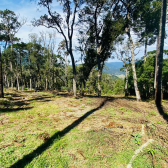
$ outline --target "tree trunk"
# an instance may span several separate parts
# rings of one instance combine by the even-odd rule
[[[65,58],[65,74],[66,86],[68,89],[68,84],[67,71],[68,64],[67,61],[67,55],[63,58]]]
[[[127,98],[128,94],[128,67],[126,67],[125,76],[125,95]]]
[[[162,4],[161,17],[160,23],[159,38],[159,42],[157,50],[156,61],[156,81],[155,98],[155,102],[157,106],[161,106],[162,100],[162,74],[163,58],[163,54],[164,42],[165,32],[166,16],[167,0],[162,0]]]
[[[76,93],[77,89],[76,88],[76,74],[74,74],[73,77],[73,91],[75,98],[77,94]]]
[[[19,78],[18,65],[16,61],[15,65],[16,69],[16,90],[20,90],[19,87],[20,87],[19,84]]]
[[[12,61],[10,59],[10,69],[12,75],[13,72]],[[13,52],[13,44],[11,44],[11,58],[12,60]],[[11,88],[13,88],[13,78],[11,74]]]
[[[32,79],[30,77],[30,92],[32,89]]]
[[[22,67],[21,54],[19,52],[20,65],[21,78],[22,92],[24,89],[23,78],[22,71]]]
[[[133,75],[134,87],[137,101],[140,101],[141,99],[140,93],[138,88],[137,79],[136,70],[135,65],[135,61],[134,46],[133,42],[130,32],[130,28],[127,28],[126,30],[131,46],[131,52],[132,66]]]
[[[9,81],[7,77],[7,86],[9,89]]]
[[[5,82],[4,80],[5,88],[7,88],[7,76],[5,72],[4,74],[4,78]]]
[[[13,73],[13,71],[12,62],[10,60],[10,68],[11,74]],[[11,76],[11,88],[13,88],[13,80],[12,74]]]
[[[77,91],[76,84],[77,83],[76,78],[76,70],[74,58],[72,51],[68,52],[70,53],[72,63],[73,71],[73,91],[75,98],[77,94],[76,95]]]
[[[1,52],[1,47],[0,49],[0,98],[3,98],[4,97],[3,86],[3,80],[2,69],[2,65]]]
[[[48,88],[48,80],[46,76],[46,87],[45,89],[47,92]]]
[[[19,78],[18,80],[19,76],[18,78],[19,75],[17,71],[17,88],[15,89],[19,90]]]
[[[154,85],[154,91],[156,88],[156,81],[157,67],[157,57],[158,53],[159,39],[159,34],[157,37],[157,41],[156,52],[155,65],[155,72]]]
[[[98,97],[102,96],[101,95],[101,65],[100,56],[101,50],[101,46],[98,46],[97,49],[97,58],[98,72]]]
[[[147,36],[144,38],[146,38],[145,41],[145,45],[144,58],[144,63],[146,63],[147,50]]]
[[[30,83],[30,87],[29,89],[31,92],[32,88],[32,81],[31,77],[32,79],[31,75],[30,64],[30,52],[29,50],[29,55],[28,59],[29,65],[29,74],[30,80],[29,78]]]
[[[7,78],[6,65],[6,60],[4,58],[4,80],[5,88],[7,88]]]

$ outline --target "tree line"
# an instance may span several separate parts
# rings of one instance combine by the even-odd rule
[[[39,0],[37,4],[44,7],[49,11],[38,19],[34,19],[31,23],[35,26],[43,26],[55,29],[57,33],[61,34],[64,39],[58,48],[60,49],[59,53],[63,53],[64,57],[58,57],[59,54],[54,54],[54,50],[55,44],[46,42],[43,32],[41,35],[41,41],[31,41],[30,48],[26,47],[22,51],[26,52],[27,56],[27,62],[31,62],[31,64],[25,64],[25,61],[21,59],[23,54],[20,50],[25,44],[21,43],[17,43],[16,33],[25,22],[19,23],[16,15],[9,10],[1,11],[0,15],[1,19],[0,29],[1,31],[1,40],[3,43],[5,48],[4,53],[10,50],[8,54],[9,59],[4,61],[4,69],[8,67],[10,69],[10,73],[8,73],[8,81],[10,76],[11,87],[13,87],[13,73],[15,74],[17,80],[18,69],[20,72],[20,78],[22,85],[24,83],[21,65],[26,67],[30,77],[30,84],[33,80],[33,86],[40,86],[41,80],[41,74],[46,74],[45,86],[47,89],[48,85],[54,89],[54,76],[56,76],[63,82],[60,71],[62,71],[60,67],[63,62],[65,69],[65,78],[68,82],[67,69],[69,68],[67,58],[70,55],[72,67],[72,85],[74,96],[76,96],[77,88],[77,76],[80,76],[81,95],[86,86],[89,76],[92,75],[95,69],[97,72],[97,77],[96,84],[98,96],[101,96],[102,88],[102,73],[105,61],[114,55],[117,44],[121,43],[126,38],[128,38],[131,56],[132,73],[135,93],[138,101],[142,100],[137,80],[137,75],[135,63],[135,50],[137,46],[145,46],[144,57],[144,65],[146,61],[147,46],[153,44],[157,39],[157,49],[155,69],[155,100],[157,104],[161,104],[161,88],[163,59],[163,48],[165,33],[166,12],[167,2],[166,0],[142,0],[140,1],[134,0],[75,0],[71,1],[67,0],[58,0],[62,6],[64,15],[62,15],[56,11],[52,5],[55,1]],[[75,47],[81,54],[81,60],[82,64],[78,73],[74,55],[74,32],[78,31],[78,46]],[[15,64],[11,63],[16,51],[19,53],[17,57],[15,55]],[[36,56],[45,55],[44,59],[37,60]],[[42,63],[43,60],[46,64],[45,68],[41,68]],[[34,71],[38,75],[37,79],[33,78]],[[122,51],[118,54],[122,57],[122,54],[126,51]],[[9,85],[6,79],[5,74],[5,85]],[[133,39],[135,34],[137,36],[137,40]],[[13,70],[13,66],[15,66],[15,73]],[[16,82],[18,87],[19,82]],[[123,59],[127,62],[126,58]],[[45,69],[43,72],[40,70]],[[15,46],[12,44],[16,43]]]

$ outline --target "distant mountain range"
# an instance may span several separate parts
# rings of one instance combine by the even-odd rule
[[[123,62],[106,62],[103,70],[103,73],[106,73],[114,75],[123,75],[126,73],[119,70],[122,68],[123,68],[124,63],[123,65]]]

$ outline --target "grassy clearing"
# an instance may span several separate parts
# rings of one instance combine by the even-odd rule
[[[76,99],[63,93],[58,94],[49,92],[18,92],[9,90],[5,95],[5,99],[0,99],[0,167],[5,168],[12,166],[14,167],[39,168],[43,167],[62,168],[80,168],[100,168],[106,167],[119,168],[125,168],[131,159],[136,149],[152,137],[155,141],[136,157],[132,164],[134,168],[145,167],[165,168],[168,167],[168,145],[167,147],[168,138],[167,123],[158,112],[153,102],[137,102],[133,99],[126,99],[122,97],[110,97],[106,98],[88,97],[80,97]],[[167,112],[168,107],[167,105],[168,101],[164,100],[164,111]],[[141,136],[142,132],[142,125],[145,125],[145,135]]]

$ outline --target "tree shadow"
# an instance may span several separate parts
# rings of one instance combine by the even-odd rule
[[[56,133],[45,142],[30,153],[26,155],[21,159],[19,160],[11,166],[9,167],[12,168],[22,168],[26,166],[28,164],[36,157],[43,153],[43,152],[48,149],[47,148],[53,144],[55,140],[59,141],[59,140],[72,130],[74,128],[77,126],[84,120],[93,113],[104,106],[104,105],[107,101],[107,99],[105,99],[100,105],[100,106],[90,111],[89,111],[83,115],[83,116],[76,120],[71,124],[65,128],[63,130]]]
[[[42,96],[40,97],[39,95],[38,97],[27,100],[27,102],[36,101],[45,102],[50,101],[52,100],[47,100],[53,97],[49,96]]]
[[[34,108],[32,107],[27,107],[23,108],[15,108],[11,109],[13,108],[0,109],[0,113],[8,113],[14,112],[18,111],[16,112],[23,110],[28,110]]]
[[[36,95],[36,97],[32,98],[27,100],[25,96],[24,98],[23,95],[20,95],[16,93],[7,93],[6,95],[5,93],[6,98],[5,100],[1,100],[0,103],[0,113],[17,112],[23,110],[28,110],[34,107],[32,105],[31,107],[31,102],[36,101],[45,102],[49,102],[52,97],[51,96],[43,95]],[[11,97],[8,97],[9,96]]]
[[[163,118],[163,119],[167,121],[168,124],[168,114],[165,113],[164,108],[163,106],[158,106],[156,105],[158,111]]]

